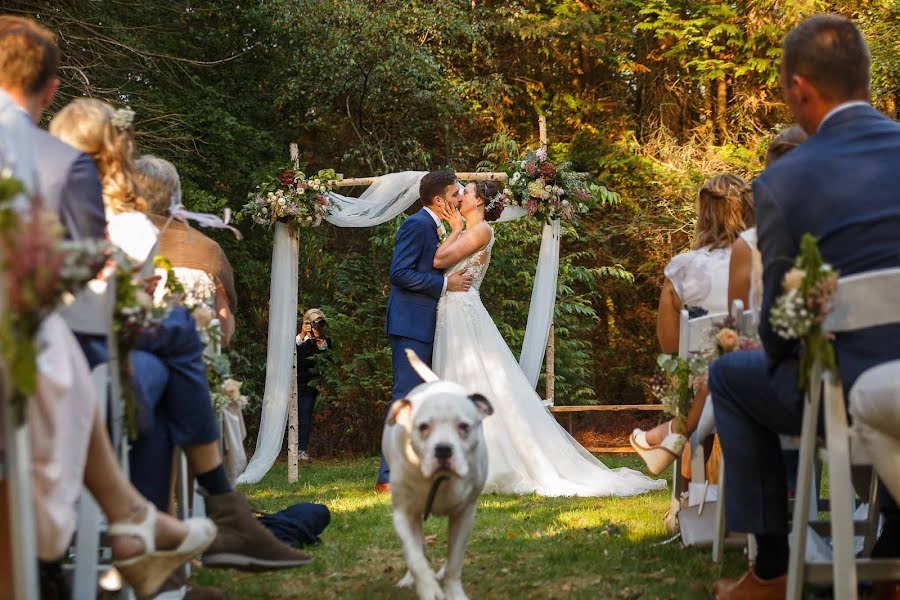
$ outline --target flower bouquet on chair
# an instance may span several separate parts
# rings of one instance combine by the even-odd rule
[[[71,302],[75,294],[94,278],[106,262],[110,247],[108,243],[89,240],[75,242],[63,239],[63,228],[55,213],[43,209],[38,200],[33,200],[26,210],[16,209],[7,202],[25,190],[18,181],[8,177],[0,177],[0,268],[6,281],[6,306],[0,317],[0,356],[9,371],[13,389],[12,399],[17,419],[21,422],[25,415],[25,401],[36,389],[38,373],[37,360],[40,350],[38,333],[44,318],[64,304]]]

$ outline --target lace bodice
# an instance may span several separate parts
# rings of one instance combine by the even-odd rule
[[[489,241],[485,247],[462,260],[445,273],[449,276],[461,270],[467,269],[472,278],[472,282],[470,291],[478,292],[486,274],[489,264],[493,245],[495,240],[493,228],[492,227]]]

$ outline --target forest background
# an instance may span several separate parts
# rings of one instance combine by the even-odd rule
[[[556,404],[651,403],[648,381],[656,368],[655,307],[666,261],[689,246],[696,193],[705,178],[727,170],[751,178],[760,172],[767,142],[791,118],[780,100],[778,70],[781,38],[801,18],[820,12],[839,12],[855,20],[867,37],[873,56],[873,103],[894,119],[900,90],[900,0],[739,0],[732,2],[688,0],[444,0],[437,2],[394,0],[7,0],[1,11],[34,17],[58,34],[63,54],[62,87],[55,108],[80,95],[94,96],[135,110],[139,150],[172,160],[180,170],[188,209],[212,212],[240,208],[256,182],[286,162],[288,143],[297,142],[309,170],[332,167],[349,177],[447,167],[464,170],[514,157],[520,149],[537,146],[537,115],[547,115],[553,160],[569,160],[620,194],[618,206],[601,208],[566,231],[562,246],[556,324]],[[301,234],[299,309],[319,306],[327,313],[336,348],[322,370],[313,454],[373,453],[377,447],[391,381],[390,352],[383,330],[390,258],[398,221],[374,228],[353,230],[324,226]],[[244,241],[216,234],[235,270],[239,296],[238,333],[228,354],[251,402],[245,413],[253,443],[264,385],[272,234],[243,222]],[[511,348],[517,353],[523,336],[540,238],[540,225],[525,220],[497,226],[498,245],[481,295]]]

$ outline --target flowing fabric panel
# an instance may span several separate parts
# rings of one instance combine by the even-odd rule
[[[559,264],[560,240],[560,221],[556,220],[551,224],[544,224],[542,240],[532,293],[527,324],[519,360],[519,365],[533,388],[536,387],[549,336],[549,330],[554,315]]]
[[[296,231],[281,223],[276,223],[275,242],[273,250],[270,296],[266,381],[259,432],[256,449],[246,469],[237,479],[236,484],[249,484],[259,482],[270,469],[280,452],[287,420],[289,405],[297,319],[299,260],[299,238]]]

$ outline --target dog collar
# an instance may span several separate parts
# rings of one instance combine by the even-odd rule
[[[439,487],[444,482],[450,478],[446,475],[442,475],[435,479],[431,486],[427,499],[423,521],[427,521],[430,515],[434,500]]]

